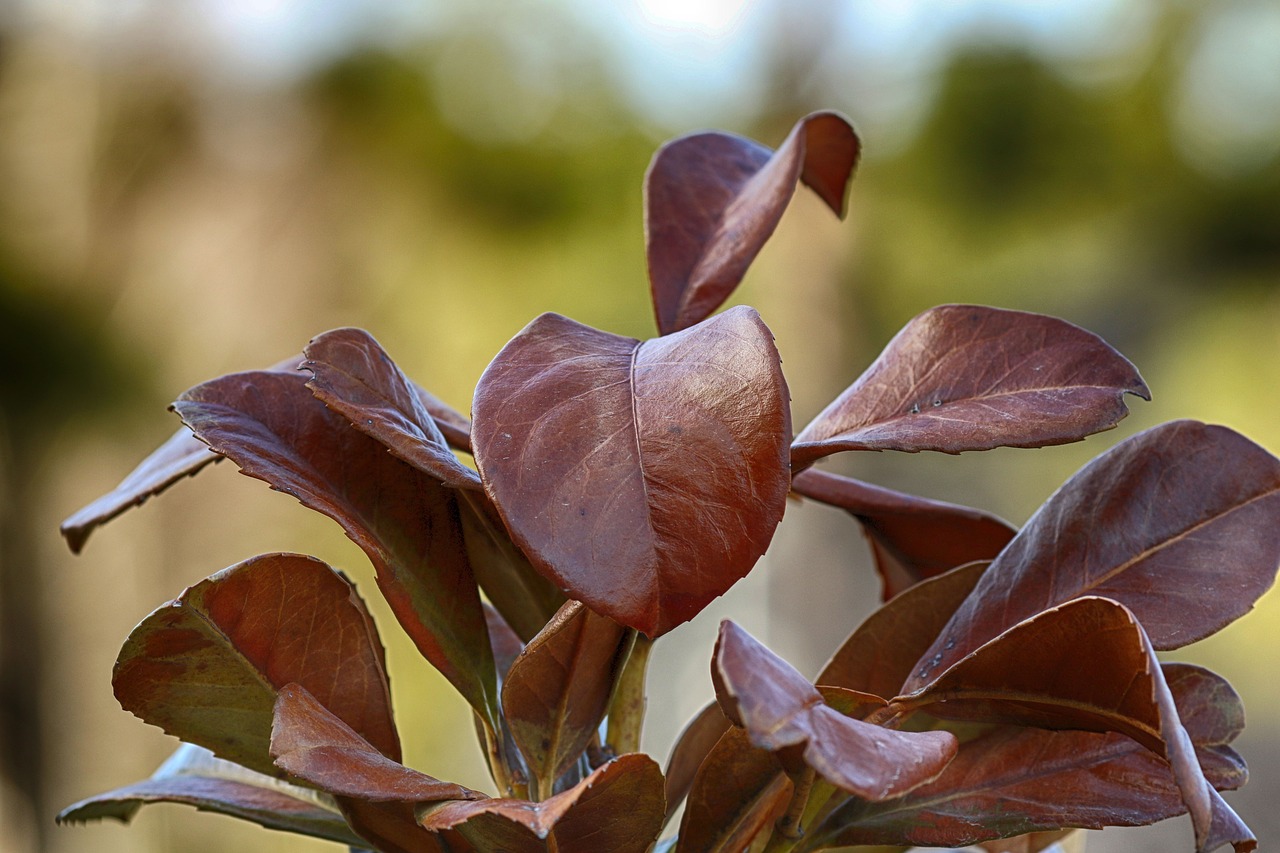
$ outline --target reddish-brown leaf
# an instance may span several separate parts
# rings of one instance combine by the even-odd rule
[[[345,417],[328,409],[305,388],[305,377],[265,373],[233,374],[193,388],[182,395],[173,407],[193,431],[215,450],[232,459],[246,475],[260,479],[337,521],[374,564],[380,589],[418,649],[496,729],[497,707],[496,677],[480,599],[463,544],[456,491],[389,454],[383,445],[353,428]]]
[[[116,696],[126,709],[180,739],[208,748],[221,757],[263,773],[280,775],[268,752],[272,710],[278,689],[293,681],[305,686],[318,700],[390,758],[399,759],[401,749],[393,723],[382,649],[371,619],[350,583],[322,562],[302,555],[269,553],[214,574],[150,615],[132,632],[119,655],[113,679]]]
[[[918,690],[933,676],[1011,626],[1079,595],[1098,595],[1118,601],[1134,612],[1157,649],[1173,649],[1210,635],[1245,613],[1273,582],[1280,559],[1280,460],[1230,429],[1179,420],[1138,434],[1089,463],[1050,498],[998,557],[922,659],[906,690]]]
[[[357,429],[386,446],[391,453],[423,472],[454,488],[481,489],[479,476],[455,457],[434,419],[411,382],[370,334],[361,329],[343,328],[324,333],[313,339],[304,350],[305,359],[301,368],[313,374],[307,387],[330,408],[343,414]]]
[[[506,722],[544,796],[551,792],[555,781],[576,761],[596,733],[607,709],[621,666],[629,647],[626,629],[607,617],[598,615],[578,602],[568,602],[527,646],[511,666],[502,689],[502,704]]]
[[[869,541],[882,582],[884,600],[888,600],[914,584],[966,563],[995,558],[1017,531],[998,517],[977,509],[921,498],[811,468],[794,476],[792,489],[801,495],[843,509],[859,520]]]
[[[747,731],[731,726],[715,744],[700,765],[692,781],[680,829],[676,853],[736,853],[748,849],[752,839],[769,828],[785,810],[792,790],[792,785],[774,754],[753,745]]]
[[[1148,824],[1187,811],[1167,761],[1124,735],[1074,731],[1056,731],[1012,726],[995,728],[961,745],[958,755],[938,779],[895,801],[876,803],[852,800],[837,809],[812,836],[817,850],[821,842],[844,844],[907,843],[928,846],[961,846],[987,839],[1066,827],[1097,828]],[[1206,777],[1218,790],[1242,785],[1247,773],[1238,758],[1224,758],[1219,751],[1238,733],[1241,717],[1239,699],[1222,679],[1203,669],[1181,664],[1165,664],[1163,668],[1172,695],[1202,762]]]
[[[865,798],[878,800],[896,797],[936,777],[956,753],[956,737],[948,732],[904,732],[890,730],[845,716],[827,704],[812,683],[729,620],[722,622],[712,667],[717,698],[727,718],[746,729],[754,745],[773,752],[802,745],[804,761],[832,785]]]
[[[988,564],[980,562],[962,566],[913,586],[883,605],[862,623],[845,641],[825,666],[816,680],[817,684],[847,688],[887,698],[898,696],[920,657],[930,646],[950,617],[973,588]]]
[[[850,450],[940,451],[954,453],[1005,446],[1036,447],[1071,442],[1112,427],[1128,413],[1122,397],[1131,393],[1149,400],[1149,391],[1133,365],[1096,335],[1053,317],[978,306],[954,305],[932,308],[906,324],[867,371],[804,429],[792,446],[792,460],[797,469],[834,452]]]
[[[364,842],[350,830],[331,797],[311,789],[299,787],[217,758],[203,748],[190,744],[183,744],[146,780],[86,799],[67,807],[56,817],[59,823],[75,823],[108,818],[129,822],[142,805],[160,802],[177,803],[250,821],[268,828],[359,846]]]
[[[1206,781],[1151,644],[1133,614],[1115,601],[1089,596],[1071,601],[1020,623],[935,677],[928,686],[892,703],[902,709],[926,708],[932,714],[953,718],[1125,734],[1167,759],[1196,831],[1197,849],[1203,853],[1231,842],[1239,853],[1257,846],[1250,831]]]
[[[814,113],[797,123],[777,153],[749,139],[718,132],[694,134],[671,141],[656,152],[645,179],[646,249],[653,301],[661,335],[689,328],[712,314],[730,295],[779,222],[799,180],[812,188],[837,215],[843,217],[845,192],[860,152],[860,142],[847,120],[833,113]]]
[[[501,799],[451,803],[419,809],[422,826],[433,831],[452,829],[480,850],[502,850],[514,853],[644,853],[656,839],[661,828],[664,810],[662,773],[655,762],[645,755],[630,753],[605,764],[573,788],[541,802]]]
[[[514,539],[539,571],[595,610],[654,638],[688,620],[747,573],[767,546],[784,510],[790,479],[786,445],[790,427],[788,395],[771,335],[753,309],[738,307],[683,332],[643,342],[595,330],[554,314],[543,315],[518,334],[491,363],[478,385],[474,404],[476,460],[486,487]]]
[[[721,711],[717,702],[712,701],[692,718],[678,736],[672,748],[665,771],[666,823],[690,791],[699,768],[720,739],[733,726]]]

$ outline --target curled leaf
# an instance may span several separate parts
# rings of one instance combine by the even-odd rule
[[[677,853],[734,853],[749,849],[751,841],[766,831],[786,809],[792,790],[792,784],[778,760],[770,751],[753,746],[749,733],[740,728],[730,727],[717,741],[701,763],[691,782],[676,849]]]
[[[1129,393],[1149,400],[1149,391],[1134,366],[1099,337],[1062,320],[1041,315],[978,306],[954,305],[932,308],[909,322],[861,377],[822,412],[795,438],[791,459],[797,469],[840,450],[942,451],[949,453],[989,449],[1000,446],[1037,447],[1071,442],[1113,427],[1129,412],[1122,398]]]
[[[643,342],[605,333],[550,313],[537,319],[507,344],[486,370],[477,389],[474,406],[476,460],[486,487],[514,540],[541,573],[599,613],[655,638],[688,620],[748,572],[765,549],[783,512],[790,481],[786,444],[790,428],[788,396],[771,335],[753,309],[736,308],[683,332]]]
[[[720,132],[694,134],[668,142],[655,155],[645,178],[646,253],[659,332],[664,335],[685,329],[709,317],[734,290],[780,220],[799,180],[811,187],[838,216],[843,216],[845,191],[860,153],[860,143],[848,121],[832,112],[814,113],[798,122],[777,152],[748,139]]]
[[[667,808],[666,821],[669,821],[674,812],[690,792],[697,772],[719,740],[732,726],[720,709],[718,703],[712,701],[692,718],[678,736],[672,750],[665,769],[665,792]]]

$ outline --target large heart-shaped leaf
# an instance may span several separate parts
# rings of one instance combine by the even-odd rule
[[[654,637],[688,620],[748,572],[767,546],[784,510],[790,480],[786,446],[790,428],[788,395],[771,335],[753,309],[738,307],[683,332],[643,342],[602,332],[556,315],[542,315],[508,343],[486,370],[475,393],[473,440],[480,473],[513,538],[539,571],[597,612]]]
[[[848,717],[826,704],[814,685],[731,621],[722,622],[712,667],[717,698],[727,718],[746,729],[754,746],[773,751],[803,746],[803,760],[833,786],[867,799],[878,800],[899,796],[936,777],[956,753],[956,736],[944,731],[918,732],[895,731]],[[883,702],[875,697],[865,697],[877,705]]]
[[[656,839],[661,828],[664,810],[662,773],[649,756],[630,753],[606,763],[573,788],[539,803],[504,799],[449,803],[419,809],[423,826],[434,831],[452,829],[480,850],[500,850],[518,853],[644,853]]]
[[[597,731],[606,711],[622,664],[630,647],[626,630],[611,619],[597,614],[578,602],[569,602],[527,646],[513,663],[502,687],[502,701],[505,718],[542,795],[550,794],[556,780],[577,760]]]
[[[711,315],[737,287],[748,267],[774,231],[800,180],[813,189],[838,216],[843,216],[845,191],[860,153],[860,142],[846,119],[827,112],[812,114],[797,123],[777,153],[749,139],[721,132],[699,133],[671,141],[657,151],[646,175],[644,189],[647,261],[659,333],[668,334],[690,327]]]
[[[1186,807],[1166,761],[1125,735],[1012,727],[996,727],[961,745],[958,755],[938,779],[895,801],[876,803],[852,799],[835,810],[811,836],[813,850],[834,844],[908,843],[929,846],[962,847],[985,839],[1067,827],[1142,826],[1186,811]],[[1226,745],[1239,733],[1242,717],[1238,698],[1222,679],[1203,669],[1182,664],[1164,664],[1166,680],[1209,782],[1219,789],[1238,787],[1246,777],[1243,763]]]
[[[1172,649],[1210,635],[1245,613],[1273,582],[1280,562],[1280,460],[1230,429],[1179,420],[1148,430],[1123,442],[1085,466],[1053,495],[998,557],[922,659],[906,690],[918,690],[933,676],[1016,623],[1079,595],[1099,595],[1118,601],[1134,612],[1157,649]]]
[[[1239,853],[1256,847],[1253,835],[1204,778],[1193,745],[1178,716],[1176,706],[1152,646],[1133,614],[1115,601],[1091,596],[1075,599],[1017,625],[941,673],[925,687],[891,703],[900,711],[924,708],[937,716],[1054,728],[1123,733],[1167,759],[1192,819],[1199,851],[1208,851],[1230,842]]]
[[[249,372],[223,377],[188,390],[173,407],[200,438],[236,463],[244,474],[264,481],[338,522],[350,538],[368,555],[376,570],[379,587],[417,648],[452,683],[496,731],[497,712],[496,676],[480,599],[465,551],[455,491],[388,453],[383,445],[353,428],[345,417],[328,409],[305,388],[305,377]]]
[[[75,823],[108,818],[128,822],[144,804],[161,802],[178,803],[247,820],[268,828],[311,836],[354,846],[364,843],[347,825],[333,799],[310,788],[300,787],[217,758],[207,750],[192,744],[183,744],[148,779],[83,800],[66,808],[56,817],[59,823]]]
[[[888,600],[914,584],[966,563],[994,558],[1015,534],[1014,528],[994,515],[973,508],[922,498],[811,468],[794,476],[792,487],[798,494],[845,510],[859,521],[870,543],[882,584],[884,600]]]
[[[293,681],[305,686],[326,707],[391,759],[399,759],[400,746],[393,722],[382,648],[370,617],[349,582],[318,559],[292,554],[265,554],[224,570],[190,588],[146,618],[129,636],[117,661],[113,681],[116,696],[127,710],[183,740],[206,747],[221,757],[266,774],[281,775],[268,754],[272,711],[278,689]]]
[[[954,305],[932,308],[906,324],[864,374],[798,434],[792,448],[792,461],[798,468],[840,450],[940,451],[954,453],[1005,446],[1036,447],[1066,443],[1115,426],[1128,412],[1122,397],[1127,393],[1149,399],[1149,390],[1132,364],[1096,335],[1053,317],[978,306]]]

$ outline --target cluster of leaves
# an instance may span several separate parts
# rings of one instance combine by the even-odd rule
[[[1183,420],[1129,438],[1079,471],[1018,531],[982,511],[901,494],[811,467],[841,450],[960,451],[1061,444],[1113,426],[1126,414],[1124,395],[1149,396],[1136,368],[1098,337],[1055,318],[975,306],[940,306],[910,321],[862,376],[793,439],[788,393],[770,331],[750,307],[718,313],[803,182],[840,215],[860,143],[843,118],[822,112],[801,120],[778,151],[720,132],[683,137],[659,149],[646,178],[647,257],[660,336],[641,342],[543,314],[507,343],[478,381],[471,421],[410,381],[365,331],[328,331],[275,369],[224,376],[187,391],[172,405],[186,426],[109,494],[67,520],[63,531],[76,551],[95,527],[220,457],[336,521],[373,562],[378,586],[413,643],[469,703],[499,796],[493,797],[403,767],[379,637],[361,599],[343,575],[312,557],[276,552],[219,571],[145,618],[123,646],[112,682],[123,707],[187,743],[151,779],[72,805],[62,819],[128,818],[146,801],[175,801],[386,853],[505,851],[724,853],[987,843],[990,850],[1041,850],[1069,828],[1144,824],[1189,811],[1199,849],[1254,850],[1254,837],[1217,792],[1244,783],[1246,766],[1229,744],[1242,728],[1241,701],[1222,677],[1196,666],[1159,662],[1155,655],[1212,634],[1250,609],[1280,566],[1280,461],[1231,430]],[[867,532],[887,599],[810,681],[731,622],[723,623],[710,667],[716,698],[683,732],[664,769],[638,750],[649,648],[748,573],[769,544],[791,493],[847,510]],[[678,831],[658,841],[683,802]]]

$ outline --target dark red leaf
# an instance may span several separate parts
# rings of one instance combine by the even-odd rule
[[[1138,434],[1089,463],[1050,498],[999,556],[924,656],[906,690],[918,690],[933,676],[1016,623],[1079,595],[1099,595],[1119,602],[1134,612],[1157,649],[1173,649],[1210,635],[1245,613],[1273,582],[1280,559],[1280,460],[1230,429],[1179,420]]]
[[[718,703],[713,701],[706,706],[689,722],[678,736],[672,748],[665,771],[666,822],[688,795],[699,768],[720,739],[732,726],[720,709]]]
[[[507,674],[502,691],[502,705],[507,724],[544,796],[551,793],[555,780],[562,776],[584,751],[604,718],[621,666],[630,647],[626,630],[608,617],[598,615],[578,602],[567,602],[545,628],[524,649]]]
[[[371,335],[360,329],[344,328],[327,332],[313,339],[304,350],[305,360],[301,367],[313,375],[307,387],[330,408],[343,414],[357,429],[386,446],[394,455],[427,474],[454,488],[481,488],[478,474],[459,462],[413,385]]]
[[[1096,335],[1053,317],[978,306],[954,305],[932,308],[906,324],[867,371],[803,430],[792,446],[792,460],[797,469],[834,452],[850,450],[940,451],[954,453],[1005,446],[1036,447],[1066,443],[1112,427],[1128,413],[1122,397],[1131,393],[1149,400],[1149,391],[1133,365]]]
[[[305,377],[249,372],[224,377],[192,388],[173,405],[193,431],[215,450],[234,460],[245,474],[262,480],[337,521],[374,564],[380,589],[413,642],[496,730],[497,712],[496,677],[480,600],[463,545],[456,491],[389,454],[383,445],[354,429],[345,417],[328,409],[305,388]]]
[[[541,802],[501,799],[451,803],[419,809],[423,826],[434,831],[452,829],[480,850],[501,850],[518,853],[644,853],[657,838],[664,814],[662,774],[656,763],[643,754],[624,755],[600,767],[573,788]]]
[[[888,600],[914,584],[966,563],[995,558],[1017,531],[998,517],[977,509],[921,498],[811,468],[794,476],[792,489],[801,495],[843,509],[859,520],[870,542],[883,585],[883,599]]]
[[[814,113],[797,123],[777,153],[749,139],[720,132],[694,134],[671,141],[656,152],[645,179],[646,249],[654,306],[661,335],[690,327],[711,315],[739,284],[751,262],[774,231],[800,180],[813,189],[838,216],[843,216],[845,191],[860,153],[860,141],[846,120],[833,113]]]
[[[221,757],[266,774],[280,775],[268,752],[272,710],[278,689],[293,681],[306,686],[318,700],[390,758],[399,759],[400,746],[393,722],[382,648],[371,619],[350,583],[322,562],[302,555],[269,553],[213,574],[149,616],[132,632],[119,655],[113,679],[116,696],[127,710],[181,739],[208,748]]]
[[[699,767],[692,781],[679,833],[676,853],[737,853],[748,849],[753,838],[769,829],[786,808],[792,791],[792,785],[774,754],[753,745],[747,731],[731,727],[716,743]]]
[[[803,745],[803,760],[832,785],[867,799],[886,799],[898,796],[936,777],[956,753],[956,737],[948,732],[904,732],[890,730],[845,716],[825,703],[819,691],[794,669],[729,620],[722,622],[712,667],[717,698],[727,718],[746,729],[754,745],[772,751]]]
[[[508,343],[482,376],[474,401],[476,460],[486,487],[513,538],[539,571],[596,611],[655,638],[688,620],[747,573],[767,546],[784,510],[790,480],[786,444],[790,429],[788,395],[771,335],[753,309],[738,307],[683,332],[644,342],[601,332],[556,315],[542,315]]]
[[[265,827],[357,846],[364,843],[347,825],[332,799],[314,790],[293,785],[217,758],[203,748],[190,744],[184,744],[147,780],[80,801],[64,810],[56,817],[59,823],[75,823],[106,818],[129,822],[142,805],[160,802],[177,803],[250,821]]]

